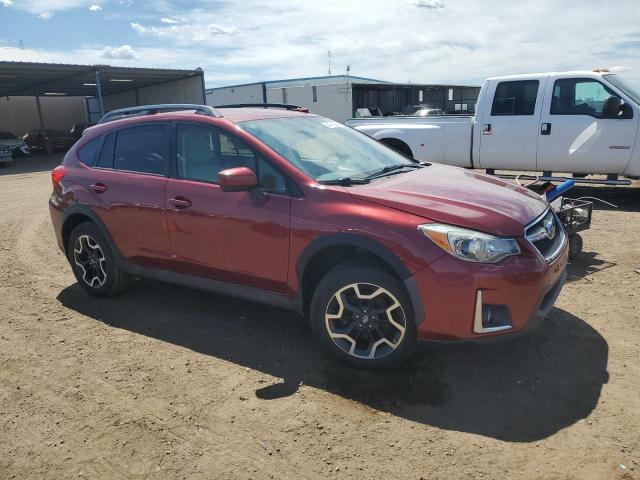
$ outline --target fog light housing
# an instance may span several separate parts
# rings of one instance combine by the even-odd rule
[[[474,333],[482,334],[507,330],[512,328],[510,313],[508,307],[504,305],[498,305],[484,304],[482,290],[477,290],[475,304],[473,328]]]

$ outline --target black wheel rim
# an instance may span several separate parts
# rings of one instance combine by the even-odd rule
[[[107,279],[107,273],[106,258],[103,251],[97,241],[88,235],[81,235],[76,240],[73,253],[75,263],[78,268],[82,281],[92,288],[99,288],[103,286]]]
[[[325,327],[333,343],[343,351],[351,356],[361,359],[374,359],[381,358],[395,351],[401,345],[406,329],[406,319],[402,306],[398,300],[392,293],[380,286],[368,283],[354,283],[343,287],[334,294],[328,303],[325,315]]]

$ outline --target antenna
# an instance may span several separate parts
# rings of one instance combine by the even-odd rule
[[[331,68],[331,52],[332,51],[328,50],[328,76],[330,76],[332,75]]]

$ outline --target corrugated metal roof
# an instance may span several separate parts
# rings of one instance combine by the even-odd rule
[[[306,77],[277,80],[270,80],[262,82],[256,82],[216,87],[207,89],[206,93],[217,90],[253,85],[260,85],[263,83],[269,88],[290,87],[308,85],[320,85],[338,83],[346,83],[348,78],[352,82],[358,83],[389,84],[391,82],[364,77],[341,75],[333,75],[331,76],[324,76]]]
[[[16,62],[39,63],[46,63],[49,61],[45,57],[33,50],[10,47],[0,47],[0,62]]]

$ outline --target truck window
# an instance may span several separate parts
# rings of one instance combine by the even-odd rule
[[[601,116],[603,104],[606,99],[611,96],[617,96],[615,93],[596,80],[590,79],[570,78],[572,79],[560,79],[555,81],[553,90],[553,94],[550,111],[551,115],[584,115]]]
[[[515,81],[501,82],[497,85],[492,105],[491,116],[501,115],[533,115],[534,113],[539,84],[539,80],[527,80],[523,81]]]

